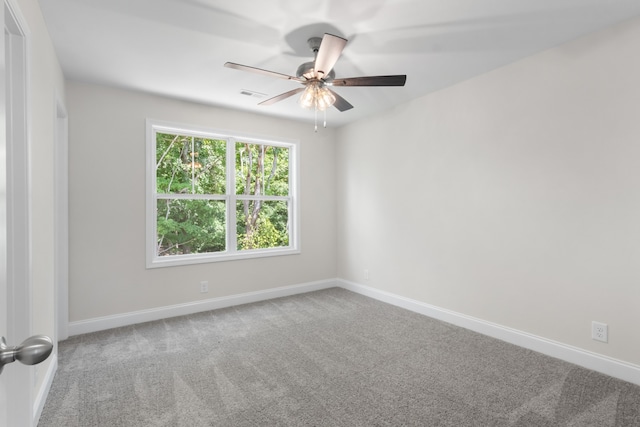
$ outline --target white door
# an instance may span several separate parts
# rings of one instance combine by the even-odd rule
[[[6,101],[5,86],[5,78],[6,70],[4,58],[4,47],[2,47],[2,55],[0,55],[0,81],[1,85],[0,90],[0,334],[4,335],[8,329],[7,302],[7,265],[6,261],[7,255],[7,196],[6,191],[7,187],[6,170],[7,163],[6,158],[6,116],[5,105]],[[9,388],[6,380],[0,378],[0,426],[8,426],[7,414],[8,410],[8,394]],[[4,23],[4,10],[1,10],[0,17]],[[4,46],[4,35],[2,41],[2,46]]]
[[[29,227],[30,223],[28,182],[29,176],[27,110],[27,35],[25,23],[13,0],[4,0],[0,16],[4,25],[1,44],[0,67],[0,335],[6,337],[8,346],[12,347],[21,343],[31,334],[30,257]],[[33,399],[34,377],[33,368],[19,363],[13,363],[5,366],[0,377],[0,426],[33,426]]]

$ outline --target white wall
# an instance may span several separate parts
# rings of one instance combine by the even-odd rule
[[[65,89],[63,75],[36,0],[16,0],[16,4],[25,20],[29,31],[29,69],[28,84],[30,89],[28,104],[31,173],[30,174],[32,216],[31,221],[32,245],[32,333],[56,337],[54,310],[54,206],[53,194],[54,158],[53,154],[54,146],[55,100],[57,96],[63,103]],[[45,376],[49,371],[54,358],[50,358],[37,366],[34,399],[43,393]]]
[[[100,86],[68,82],[70,174],[70,318],[72,322],[250,292],[335,278],[336,267],[335,250],[335,159],[334,130],[322,129],[314,134],[312,122],[305,124],[243,113]],[[300,141],[301,254],[296,255],[145,270],[145,118],[182,123]],[[209,293],[200,294],[201,280],[209,280]]]
[[[640,209],[640,20],[636,20],[545,52],[417,100],[375,117],[341,128],[337,133],[338,213],[338,277],[635,364],[640,364],[640,341],[637,328],[640,323]],[[591,320],[609,324],[609,344],[590,339]],[[407,87],[418,76],[409,74]],[[365,281],[364,269],[369,269],[370,279]]]

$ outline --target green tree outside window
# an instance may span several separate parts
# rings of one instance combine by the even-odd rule
[[[223,252],[228,250],[229,238],[234,239],[236,251],[289,247],[290,242],[290,149],[284,146],[247,142],[231,142],[227,139],[217,139],[169,133],[156,132],[155,145],[156,161],[155,176],[156,206],[157,256],[164,256]],[[236,225],[235,236],[227,236],[231,214]],[[227,163],[230,158],[234,159],[233,169],[229,171]],[[233,157],[228,155],[228,150],[233,150]],[[234,200],[236,206],[229,206]]]

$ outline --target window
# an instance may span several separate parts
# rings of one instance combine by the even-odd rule
[[[147,268],[298,253],[296,178],[297,155],[295,142],[270,140],[148,120],[147,125]]]

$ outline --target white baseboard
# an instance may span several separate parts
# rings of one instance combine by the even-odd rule
[[[342,279],[337,279],[337,286],[372,298],[458,326],[559,359],[632,383],[640,385],[640,366],[605,356],[582,349],[493,323],[411,299]]]
[[[255,302],[330,288],[336,286],[335,279],[274,288],[266,290],[204,300],[200,301],[157,308],[101,317],[69,323],[68,328],[69,336],[77,335],[130,325],[206,311]]]
[[[51,388],[58,365],[58,360],[57,351],[51,355],[52,360],[48,367],[47,371],[44,378],[42,386],[36,396],[33,407],[33,425],[37,426],[48,395]]]
[[[239,305],[330,288],[336,286],[455,325],[556,358],[635,384],[640,385],[640,366],[612,358],[497,324],[367,286],[341,279],[321,281],[275,288],[266,290],[210,299],[201,301],[90,319],[69,323],[68,328],[69,336],[82,334],[151,321]],[[46,376],[51,375],[51,381],[55,372],[50,369]]]

